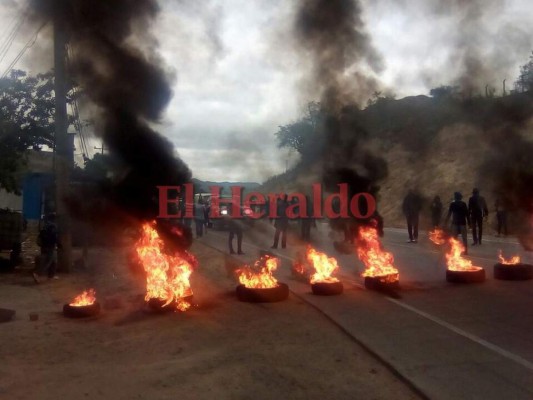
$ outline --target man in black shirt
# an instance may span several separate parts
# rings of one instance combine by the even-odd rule
[[[419,214],[422,207],[421,200],[420,196],[412,190],[410,190],[404,199],[402,206],[402,210],[405,216],[407,221],[409,240],[408,242],[413,243],[417,243],[418,238],[418,234]]]
[[[451,215],[452,219],[452,234],[455,236],[461,234],[465,250],[464,254],[467,254],[467,223],[470,227],[470,221],[468,208],[465,202],[462,201],[462,194],[459,192],[454,192],[454,201],[450,204],[448,214],[446,218],[446,225],[447,225]]]
[[[468,209],[472,225],[473,241],[473,245],[482,244],[483,220],[484,218],[488,218],[488,208],[485,201],[483,197],[479,195],[479,191],[477,188],[473,188],[472,198],[471,196],[468,203]]]

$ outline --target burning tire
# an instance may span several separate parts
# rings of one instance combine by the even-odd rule
[[[177,303],[174,301],[170,303],[165,306],[167,300],[156,298],[150,298],[146,303],[149,310],[153,312],[160,313],[165,313],[167,312],[176,311],[177,307]],[[192,304],[193,296],[186,296],[182,300]]]
[[[485,271],[484,269],[464,271],[458,271],[446,269],[446,281],[452,283],[480,283],[485,281]]]
[[[272,252],[268,250],[260,250],[259,253],[260,258],[265,257],[276,258],[277,256]]]
[[[73,306],[69,304],[65,304],[63,308],[63,313],[65,317],[70,318],[84,318],[91,317],[95,316],[99,314],[101,308],[99,302],[94,302],[93,304],[84,306]]]
[[[399,280],[397,279],[390,279],[390,276],[384,275],[386,276],[365,277],[364,282],[365,288],[371,290],[380,291],[384,291],[386,292],[392,290],[396,290],[400,289]]]
[[[510,265],[503,264],[498,262],[494,267],[493,273],[494,279],[505,280],[528,280],[533,278],[533,265],[521,263]]]
[[[318,282],[311,285],[312,291],[314,295],[329,296],[336,295],[340,295],[343,291],[343,286],[342,282]]]
[[[236,291],[237,296],[238,300],[243,302],[260,303],[264,303],[277,302],[285,300],[288,298],[289,292],[288,286],[284,283],[278,282],[278,286],[271,288],[248,288],[241,284],[237,286]]]

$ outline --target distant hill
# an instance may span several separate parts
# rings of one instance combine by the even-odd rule
[[[409,187],[418,190],[425,199],[422,221],[422,225],[428,225],[430,200],[436,195],[440,196],[446,208],[455,191],[461,191],[466,202],[474,187],[479,187],[489,206],[492,222],[497,191],[504,191],[510,203],[517,205],[527,191],[527,184],[533,176],[533,158],[527,155],[533,144],[533,93],[511,95],[501,98],[476,98],[466,99],[419,96],[407,97],[399,100],[383,99],[363,110],[352,109],[349,116],[365,134],[360,144],[386,161],[388,169],[387,177],[379,181],[378,206],[387,226],[406,226],[400,207]],[[286,173],[272,177],[261,187],[263,191],[281,191],[286,192],[306,190],[313,182],[322,182],[322,160],[318,156],[308,160],[304,160]],[[517,179],[513,182],[509,176],[513,176]],[[345,168],[356,168],[347,164]]]

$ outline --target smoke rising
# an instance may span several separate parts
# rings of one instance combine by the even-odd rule
[[[65,25],[69,44],[74,56],[69,66],[69,72],[80,85],[87,97],[98,106],[97,131],[103,138],[107,148],[125,164],[127,172],[112,189],[112,197],[121,208],[137,218],[150,219],[157,215],[157,185],[179,185],[191,180],[191,172],[183,161],[175,157],[172,144],[151,128],[151,124],[158,122],[172,95],[168,73],[163,69],[161,61],[154,50],[149,53],[139,50],[139,33],[146,36],[159,10],[157,1],[153,0],[97,0],[33,0],[32,5],[37,19],[53,19],[56,14]],[[151,46],[156,42],[152,37]]]
[[[476,94],[485,94],[485,89],[490,90],[499,89],[503,79],[510,77],[511,69],[516,59],[530,50],[531,41],[529,32],[520,27],[520,21],[501,22],[501,16],[509,2],[502,0],[453,0],[447,2],[435,1],[420,5],[429,7],[429,13],[428,18],[438,18],[443,17],[450,20],[448,25],[449,32],[445,37],[449,38],[446,45],[452,45],[445,70],[453,71],[452,83],[458,85],[467,97]],[[441,75],[446,71],[439,71]]]
[[[319,98],[325,115],[318,127],[324,140],[316,140],[316,146],[323,146],[320,157],[323,167],[323,182],[328,190],[336,191],[339,183],[348,183],[350,196],[360,192],[370,192],[376,195],[379,189],[375,183],[387,176],[387,165],[384,159],[376,156],[366,149],[364,144],[368,137],[367,131],[359,124],[360,111],[356,104],[366,100],[380,87],[375,74],[382,70],[382,58],[373,47],[363,19],[361,2],[353,0],[308,0],[301,2],[296,14],[294,27],[296,42],[300,47],[300,54],[311,62],[311,72],[306,81]]]
[[[511,221],[514,232],[518,234],[520,241],[527,250],[533,250],[533,164],[531,157],[533,150],[533,142],[528,134],[532,128],[533,108],[533,97],[531,93],[525,93],[506,97],[497,100],[488,108],[484,121],[484,133],[491,150],[487,155],[479,174],[479,180],[486,181],[493,191],[496,198],[502,201],[506,210],[514,212],[515,216]]]
[[[296,12],[294,28],[295,38],[299,48],[302,59],[310,61],[311,75],[306,79],[305,84],[313,88],[316,95],[321,99],[322,105],[331,110],[339,111],[342,106],[357,101],[366,101],[374,91],[378,90],[379,84],[371,72],[378,73],[383,69],[381,56],[377,52],[372,45],[370,37],[366,31],[360,2],[352,0],[302,0]]]

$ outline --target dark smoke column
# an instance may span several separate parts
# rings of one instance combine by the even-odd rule
[[[372,45],[363,20],[361,3],[356,0],[299,0],[297,6],[294,27],[294,37],[298,52],[302,58],[302,62],[308,61],[310,74],[306,79],[305,84],[312,94],[320,98],[322,105],[329,109],[338,111],[342,106],[356,102],[366,101],[379,87],[378,83],[372,73],[379,73],[382,69],[382,59]]]
[[[294,25],[294,42],[303,64],[307,63],[308,75],[305,79],[304,91],[309,95],[319,99],[325,115],[320,128],[320,140],[315,141],[320,148],[316,162],[323,164],[322,179],[327,190],[338,191],[337,184],[348,183],[350,196],[360,192],[369,192],[376,195],[379,190],[375,183],[387,176],[387,163],[383,158],[372,155],[365,147],[367,133],[359,121],[360,112],[359,105],[380,88],[376,76],[382,69],[381,57],[372,45],[364,23],[361,3],[356,0],[299,0],[297,4]]]
[[[191,173],[186,164],[174,155],[173,144],[150,128],[150,123],[158,122],[172,95],[167,75],[161,66],[162,62],[156,54],[145,54],[135,45],[137,32],[147,33],[159,10],[156,0],[33,0],[32,5],[38,19],[52,19],[57,12],[65,23],[69,44],[74,56],[68,71],[81,87],[83,91],[98,108],[96,123],[97,132],[102,136],[108,149],[126,165],[128,172],[113,190],[114,200],[129,214],[142,219],[152,219],[157,213],[157,185],[177,185],[190,181]]]

